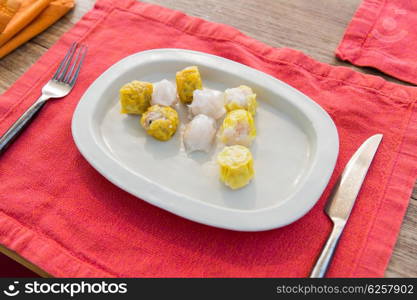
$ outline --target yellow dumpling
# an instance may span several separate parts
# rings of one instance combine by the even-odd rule
[[[242,109],[239,109],[228,112],[223,122],[220,131],[219,137],[222,142],[227,145],[241,145],[249,147],[256,136],[256,130],[253,117],[251,113],[246,110]]]
[[[240,145],[234,145],[226,147],[219,153],[217,157],[217,161],[220,167],[220,179],[224,184],[233,189],[238,189],[243,187],[247,185],[251,180],[254,176],[253,159],[251,152],[248,148]]]
[[[257,104],[256,95],[249,86],[242,85],[236,88],[226,89],[224,95],[225,93],[225,106],[228,111],[239,109],[244,109],[251,113],[254,116],[256,112]]]
[[[193,99],[193,94],[194,90],[198,89],[202,89],[202,82],[200,74],[198,68],[195,66],[190,66],[176,73],[176,81],[179,98],[182,103],[188,104],[192,103]]]
[[[140,122],[142,126],[148,134],[161,141],[166,141],[170,139],[175,133],[177,129],[179,122],[178,114],[176,110],[168,106],[152,105],[142,116]]]
[[[134,80],[122,86],[119,92],[120,95],[121,113],[130,114],[143,114],[147,110],[150,105],[153,90],[153,86],[151,83]]]

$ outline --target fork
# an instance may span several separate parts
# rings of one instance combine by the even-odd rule
[[[57,69],[51,80],[50,80],[42,87],[42,94],[38,100],[25,111],[22,115],[8,130],[0,139],[0,154],[2,154],[7,148],[18,136],[34,118],[48,100],[58,98],[64,97],[70,93],[77,79],[85,56],[87,52],[87,46],[78,44],[77,42],[74,42],[69,49]]]

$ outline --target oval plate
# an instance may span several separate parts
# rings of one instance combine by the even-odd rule
[[[84,94],[75,111],[72,122],[72,132],[77,147],[90,164],[114,184],[135,196],[175,214],[197,222],[222,228],[243,231],[260,231],[284,226],[300,218],[312,208],[323,192],[333,171],[338,154],[338,135],[335,125],[327,113],[318,105],[304,94],[284,83],[266,74],[236,62],[220,57],[199,52],[177,49],[158,49],[137,53],[125,58],[112,66],[97,79]],[[140,126],[139,117],[119,114],[118,90],[125,83],[135,79],[154,82],[166,78],[175,82],[175,72],[191,64],[199,67],[204,86],[220,90],[244,84],[250,86],[257,94],[259,105],[256,120],[258,135],[251,149],[254,156],[256,177],[248,186],[239,190],[230,190],[219,181],[218,168],[215,162],[216,148],[208,154],[200,153],[186,154],[182,145],[180,131],[168,142],[159,142],[148,136]]]

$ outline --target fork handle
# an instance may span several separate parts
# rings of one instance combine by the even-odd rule
[[[46,102],[47,98],[42,95],[36,102],[25,111],[22,115],[7,131],[0,139],[0,156],[19,135],[34,118]]]

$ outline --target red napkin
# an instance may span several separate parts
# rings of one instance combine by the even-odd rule
[[[368,66],[376,68],[385,73],[402,80],[415,84],[417,83],[417,1],[413,0],[364,0],[355,14],[345,33],[344,37],[336,51],[336,56],[343,60],[346,60],[358,66]]]
[[[413,185],[417,176],[416,133],[417,126],[416,89],[387,82],[378,77],[360,74],[349,69],[322,64],[295,50],[273,48],[244,35],[234,28],[209,22],[158,6],[129,0],[119,1],[101,0],[82,20],[55,45],[21,78],[0,98],[0,133],[4,132],[36,98],[73,41],[80,41],[89,45],[89,52],[77,83],[69,96],[46,105],[38,117],[0,159],[0,242],[54,276],[77,276],[202,277],[303,277],[308,275],[331,230],[331,223],[322,210],[330,189],[350,157],[365,139],[376,133],[384,133],[384,138],[358,198],[329,271],[328,276],[383,276],[399,231]],[[105,70],[124,57],[136,52],[161,47],[186,48],[219,55],[245,64],[277,77],[304,92],[327,110],[337,125],[340,137],[340,156],[330,184],[316,206],[300,220],[283,228],[262,232],[238,232],[214,228],[183,219],[134,197],[114,186],[89,165],[76,148],[71,135],[71,118],[79,99],[91,83]]]

